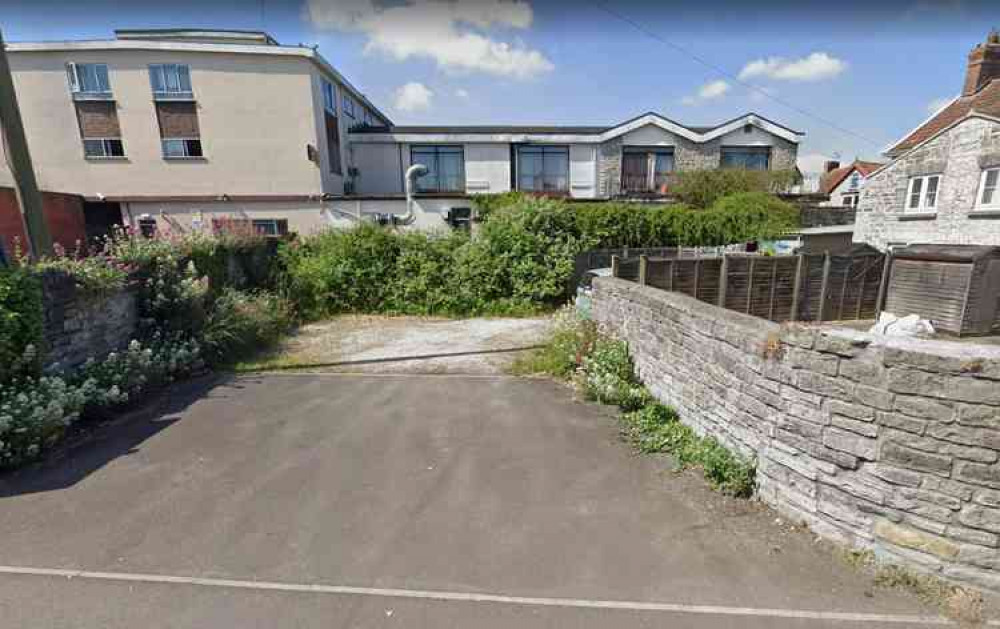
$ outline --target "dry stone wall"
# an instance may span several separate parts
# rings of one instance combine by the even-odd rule
[[[70,370],[82,364],[89,358],[99,359],[125,346],[134,335],[138,322],[136,298],[132,292],[122,291],[107,295],[90,295],[80,291],[72,277],[64,273],[48,272],[42,276],[44,313],[45,368],[49,372]]]
[[[595,279],[593,316],[609,331],[627,341],[642,379],[656,398],[676,408],[682,420],[702,434],[714,436],[731,448],[758,459],[758,497],[787,515],[805,522],[822,536],[946,578],[1000,591],[1000,347],[961,342],[885,338],[845,329],[778,324],[713,306],[682,295],[612,278]]]

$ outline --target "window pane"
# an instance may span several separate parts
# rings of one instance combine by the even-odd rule
[[[177,66],[172,64],[164,65],[165,79],[165,87],[168,92],[179,92],[180,90],[177,73]]]
[[[911,186],[909,204],[909,209],[915,209],[919,207],[923,180],[920,178],[916,178],[911,181]]]
[[[191,92],[192,90],[190,77],[189,66],[185,65],[177,65],[178,79],[181,91],[186,92]]]
[[[256,219],[251,222],[255,233],[265,235],[277,236],[279,233],[277,222],[275,219]]]
[[[105,141],[105,149],[108,156],[122,157],[124,155],[123,142],[119,139],[110,139]]]
[[[107,66],[103,64],[95,64],[95,73],[97,84],[97,91],[104,92],[110,92],[110,85]]]
[[[939,177],[937,176],[927,178],[927,187],[925,199],[925,208],[934,208],[936,205],[936,200]]]
[[[530,191],[542,189],[542,183],[540,178],[542,173],[542,156],[540,150],[520,149],[520,154],[518,164],[519,184],[519,188]]]
[[[439,170],[439,189],[451,191],[460,191],[463,187],[463,166],[461,153],[444,153],[439,156],[438,162]]]
[[[674,159],[672,154],[664,153],[657,153],[655,157],[655,171],[656,175],[662,175],[670,173],[674,170]]]
[[[153,92],[162,92],[165,88],[165,84],[163,76],[163,65],[152,65],[149,67],[150,75],[150,81]]]
[[[170,139],[162,140],[163,153],[165,157],[185,157],[185,148],[183,140]]]
[[[84,139],[83,143],[85,155],[89,157],[101,157],[105,155],[103,140]]]
[[[988,205],[993,203],[997,186],[1000,179],[1000,169],[996,170],[987,171],[985,178],[981,204]]]
[[[186,155],[189,157],[203,157],[202,149],[201,140],[185,140],[185,145]]]
[[[548,191],[563,191],[568,190],[569,160],[568,149],[546,147],[543,154],[544,160],[543,165],[544,189]]]

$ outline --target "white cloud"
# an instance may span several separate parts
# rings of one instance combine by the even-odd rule
[[[801,81],[817,81],[835,77],[847,70],[847,63],[824,52],[815,52],[805,57],[797,59],[788,59],[780,57],[773,57],[755,60],[745,65],[739,74],[741,81],[760,77],[770,78],[776,80]]]
[[[466,89],[462,88],[457,88],[455,91],[455,95],[459,98],[467,101],[470,97],[470,93]]]
[[[479,0],[475,2],[462,2],[445,0],[408,0],[388,6],[376,0],[307,0],[305,7],[307,17],[316,28],[363,32],[368,37],[365,53],[380,53],[400,62],[414,57],[433,59],[442,70],[457,72],[477,72],[526,80],[550,71],[555,67],[540,51],[532,49],[523,43],[505,41],[483,32],[490,29],[527,29],[533,22],[533,9],[526,0]]]
[[[425,111],[429,109],[433,100],[434,92],[421,83],[417,82],[410,82],[396,89],[393,94],[393,103],[396,110],[404,112],[410,112]]]
[[[953,101],[956,97],[944,97],[932,100],[927,106],[927,113],[931,115],[935,114]]]
[[[730,89],[730,85],[725,80],[717,80],[705,84],[699,88],[695,95],[686,97],[682,99],[682,103],[688,105],[694,105],[698,103],[718,98],[724,95]]]

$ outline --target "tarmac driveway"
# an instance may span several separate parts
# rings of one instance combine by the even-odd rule
[[[692,476],[671,474],[667,458],[634,456],[618,438],[615,420],[608,409],[575,401],[565,387],[546,381],[503,377],[312,374],[254,376],[181,385],[164,408],[108,429],[99,439],[46,464],[0,478],[0,624],[4,627],[172,627],[667,627],[716,628],[913,627],[938,621],[909,597],[894,592],[868,591],[865,581],[802,533],[774,523],[774,515],[754,504],[720,497]]]

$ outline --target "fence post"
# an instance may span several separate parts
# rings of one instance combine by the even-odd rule
[[[647,271],[648,257],[645,255],[640,255],[639,258],[638,283],[644,287],[647,283]]]
[[[672,259],[670,262],[670,270],[669,275],[668,290],[673,292],[674,288],[674,276],[676,263],[676,259]]]
[[[816,320],[822,322],[824,319],[824,314],[828,290],[829,276],[831,268],[831,257],[829,251],[826,251],[824,255],[824,262],[823,269],[819,302],[819,309],[818,316]]]
[[[797,262],[793,290],[793,294],[791,318],[792,321],[799,321],[799,315],[801,295],[803,275],[805,260],[805,255],[801,253],[797,255]]]
[[[745,310],[746,314],[750,314],[751,310],[752,302],[753,278],[755,267],[755,256],[750,256],[749,259],[748,274],[747,293],[746,306]]]
[[[769,299],[768,317],[769,321],[774,319],[774,306],[777,283],[777,278],[778,258],[774,256],[773,260],[771,278],[770,280],[771,284]]]
[[[885,306],[885,302],[887,290],[892,263],[892,252],[890,250],[886,252],[878,292],[875,308],[875,315],[876,321],[879,317]]]
[[[693,294],[692,296],[696,299],[698,299],[698,293],[700,281],[701,257],[695,258],[694,269],[694,279]]]
[[[728,277],[728,257],[723,252],[720,270],[720,280],[718,300],[717,305],[721,308],[725,308]]]
[[[612,277],[618,278],[619,276],[620,264],[618,255],[612,255],[611,260],[611,271]]]

